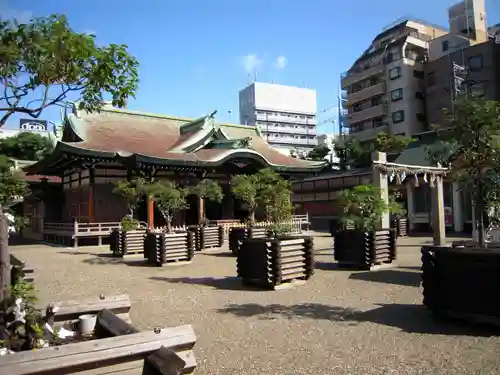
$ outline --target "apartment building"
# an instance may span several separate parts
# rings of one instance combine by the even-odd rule
[[[429,43],[429,59],[425,65],[426,101],[426,111],[429,123],[437,125],[444,122],[443,109],[451,110],[454,101],[458,92],[465,92],[473,96],[480,96],[490,100],[500,100],[500,45],[495,39],[495,34],[499,33],[497,27],[487,28],[484,0],[467,0],[451,7],[449,11],[450,17],[450,33]]]
[[[239,92],[239,103],[240,123],[246,125],[257,126],[268,143],[288,155],[291,151],[301,154],[306,154],[317,145],[316,134],[316,117],[317,107],[315,90],[260,82],[254,82]]]
[[[384,28],[380,34],[376,36],[367,50],[356,61],[348,71],[341,75],[341,87],[346,93],[348,116],[348,125],[351,134],[362,141],[374,139],[377,133],[383,131],[398,135],[409,135],[424,131],[426,126],[424,96],[424,70],[423,65],[427,57],[429,41],[448,33],[445,29],[418,20],[402,19]]]
[[[451,110],[457,91],[464,91],[473,96],[480,96],[490,100],[500,100],[500,44],[496,44],[493,39],[487,42],[477,44],[458,50],[427,63],[425,67],[426,97],[426,110],[429,123],[437,125],[445,121],[443,109]],[[457,81],[453,66],[465,68],[466,72],[461,76],[464,81]]]

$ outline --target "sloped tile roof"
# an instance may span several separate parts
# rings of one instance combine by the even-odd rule
[[[84,140],[80,142],[67,142],[63,137],[63,143],[80,149],[92,151],[118,153],[122,155],[136,154],[157,159],[184,161],[199,162],[214,162],[229,155],[230,150],[221,148],[206,149],[202,148],[192,153],[179,151],[176,147],[189,141],[191,137],[199,137],[201,130],[195,130],[182,135],[180,129],[183,124],[189,124],[193,119],[180,118],[148,114],[126,110],[106,108],[97,113],[83,113],[77,118],[71,116],[69,122],[76,134]],[[217,125],[228,139],[233,140],[246,138],[250,139],[248,150],[261,156],[271,165],[290,168],[311,169],[317,169],[324,165],[320,162],[311,162],[287,156],[274,149],[261,137],[253,126],[222,124]]]

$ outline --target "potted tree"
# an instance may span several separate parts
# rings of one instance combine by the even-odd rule
[[[255,175],[236,175],[231,178],[231,191],[236,198],[242,202],[242,208],[248,212],[248,216],[245,220],[246,226],[238,228],[231,228],[229,232],[229,247],[233,254],[237,253],[242,240],[248,238],[264,237],[266,235],[267,229],[264,227],[259,228],[255,226],[255,213],[258,207],[259,191],[259,177],[256,173]]]
[[[437,131],[438,141],[428,149],[430,158],[450,168],[450,177],[459,183],[465,193],[472,195],[474,214],[474,240],[463,247],[453,247],[440,245],[422,246],[423,289],[424,303],[433,313],[498,324],[500,316],[500,307],[496,299],[496,286],[500,281],[500,251],[487,241],[489,223],[498,223],[500,196],[500,146],[498,137],[500,130],[500,103],[472,97],[459,97],[454,107],[454,111],[446,114],[451,127]]]
[[[380,189],[372,185],[361,185],[342,191],[339,198],[339,203],[342,209],[340,220],[345,225],[344,229],[337,231],[334,236],[334,257],[341,265],[350,265],[357,268],[368,269],[378,268],[383,265],[391,265],[396,258],[396,244],[395,231],[388,228],[380,228],[379,224],[383,215],[390,211],[398,211],[398,205],[393,201],[385,202],[381,195]],[[348,224],[355,229],[346,229]]]
[[[150,264],[161,266],[168,262],[188,261],[192,260],[194,253],[194,248],[193,233],[190,231],[184,231],[180,233],[175,233],[172,228],[172,222],[176,213],[189,208],[187,201],[187,197],[189,194],[189,189],[182,188],[172,181],[161,181],[149,185],[147,191],[148,195],[155,203],[164,218],[166,222],[166,230],[149,232],[146,237],[145,246],[145,256]]]
[[[267,219],[271,224],[267,231],[266,238],[247,238],[242,240],[237,253],[237,273],[244,283],[257,284],[271,288],[275,288],[283,284],[298,280],[307,280],[312,276],[314,268],[313,242],[311,237],[289,236],[293,230],[291,219],[293,207],[291,201],[291,188],[290,183],[271,170],[263,169],[254,177],[257,182],[257,200],[263,208]]]
[[[206,215],[205,204],[206,201],[221,203],[224,197],[224,196],[221,186],[213,180],[209,179],[203,180],[197,185],[188,190],[190,193],[194,194],[200,198],[200,220],[199,227],[194,228],[195,236],[196,250],[200,250],[211,247],[221,247],[224,241],[224,232],[222,226],[209,227]]]
[[[141,178],[137,178],[130,181],[120,181],[116,183],[113,193],[121,195],[125,200],[130,214],[123,217],[120,223],[120,227],[112,231],[110,238],[110,249],[115,256],[123,256],[127,254],[135,254],[144,252],[144,236],[146,232],[146,228],[140,228],[139,222],[135,217],[135,212],[138,206],[145,196],[147,184],[145,180]]]

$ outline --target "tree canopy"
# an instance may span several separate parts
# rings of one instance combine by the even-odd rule
[[[48,138],[36,133],[26,132],[22,132],[14,136],[0,139],[0,154],[16,159],[36,161],[43,159],[44,157],[52,152],[54,146],[52,141]]]
[[[47,17],[35,18],[26,24],[8,20],[0,20],[0,107],[0,126],[4,125],[11,114],[18,113],[38,118],[45,108],[54,105],[64,105],[67,100],[80,100],[81,108],[91,111],[99,110],[103,103],[105,94],[110,96],[114,105],[124,106],[128,97],[133,96],[138,86],[137,60],[128,54],[126,45],[111,44],[107,46],[97,46],[94,36],[73,31],[69,25],[65,16],[55,14]]]
[[[167,232],[172,232],[172,223],[175,213],[189,208],[189,204],[187,202],[187,197],[189,194],[189,190],[178,186],[176,183],[167,180],[154,183],[148,186],[147,190],[149,197],[153,199],[165,219],[167,223]]]
[[[291,187],[290,182],[285,180],[278,174],[270,169],[266,168],[253,175],[239,175],[233,176],[231,183],[232,191],[235,196],[243,202],[244,206],[249,212],[249,220],[252,225],[255,220],[255,211],[259,206],[264,209],[267,219],[276,224],[286,221],[291,217],[293,207],[291,201]]]
[[[439,141],[428,150],[432,159],[440,162],[444,165],[450,167],[454,178],[460,182],[463,188],[471,193],[475,204],[476,216],[475,228],[477,229],[481,246],[485,244],[484,229],[484,220],[485,212],[500,205],[500,103],[495,101],[489,101],[482,98],[460,96],[457,100],[452,111],[445,111],[449,127],[438,131]]]

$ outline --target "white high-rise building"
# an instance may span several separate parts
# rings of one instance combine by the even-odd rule
[[[285,152],[293,151],[301,153],[307,153],[317,145],[316,134],[316,115],[317,107],[315,90],[260,82],[254,82],[239,92],[239,111],[241,124],[257,126],[268,143]]]

